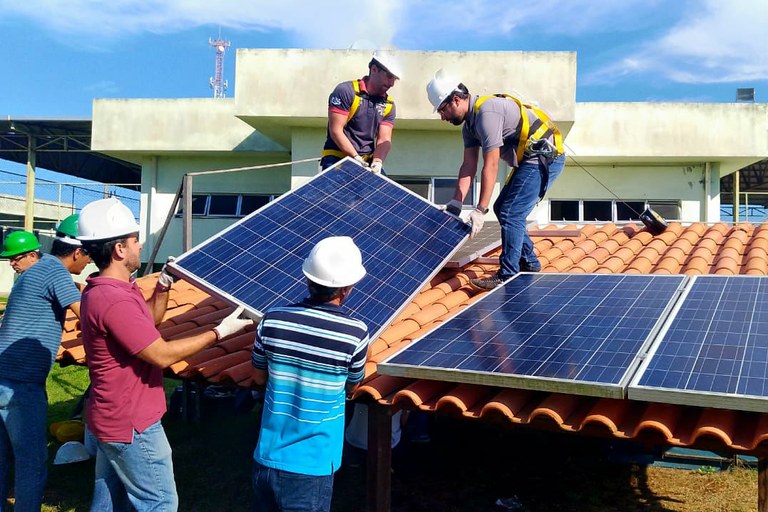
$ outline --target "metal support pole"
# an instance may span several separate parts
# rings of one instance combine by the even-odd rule
[[[391,408],[373,402],[368,405],[368,435],[367,468],[367,512],[390,512],[391,504],[391,462],[392,458],[391,441],[392,434],[391,427]]]
[[[739,222],[740,194],[740,171],[736,171],[733,175],[733,220],[734,224]]]
[[[193,176],[189,174],[186,174],[183,179],[183,189],[182,193],[183,197],[183,238],[182,243],[183,252],[189,251],[192,247],[192,205],[193,183]]]
[[[182,180],[167,215],[164,223],[153,245],[153,248],[142,275],[146,276],[153,271],[153,266],[163,240],[172,220],[175,215],[183,190],[185,181]]]
[[[35,139],[32,135],[28,135],[28,151],[27,166],[25,207],[24,230],[32,232],[34,228],[34,209],[35,187],[36,159]]]
[[[758,505],[757,512],[768,512],[768,458],[764,455],[760,455],[758,458]]]

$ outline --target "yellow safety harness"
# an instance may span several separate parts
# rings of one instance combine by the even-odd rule
[[[555,147],[558,155],[564,153],[561,133],[555,124],[543,110],[537,107],[527,104],[523,104],[521,100],[509,94],[500,93],[492,95],[482,96],[478,98],[474,105],[474,112],[476,115],[482,104],[490,98],[499,97],[510,99],[514,101],[519,107],[521,112],[521,118],[518,128],[519,140],[518,138],[516,153],[518,165],[522,162],[523,156],[530,147],[533,142],[543,139],[553,135],[555,143]],[[525,110],[530,110],[536,115],[537,119],[531,124],[526,114]],[[507,178],[508,182],[514,172],[510,172]]]
[[[359,80],[354,80],[351,82],[355,95],[344,126],[352,119],[359,108],[361,103],[362,92],[360,86]],[[333,149],[324,149],[322,152],[322,156],[333,156],[341,158],[348,156],[347,154],[339,150]],[[387,95],[385,108],[384,108],[382,116],[384,119],[391,111],[395,101],[388,95]],[[368,155],[361,155],[364,160],[369,161],[372,159],[372,154]]]
[[[539,160],[539,169],[542,173],[541,180],[541,186],[539,190],[539,200],[543,199],[547,191],[547,183],[549,179],[549,159],[545,157],[542,151],[535,148],[535,144],[552,135],[555,140],[556,157],[563,154],[563,136],[557,126],[542,109],[524,103],[510,94],[499,93],[486,96],[480,96],[475,103],[474,110],[476,116],[483,103],[490,98],[506,98],[515,102],[520,109],[520,122],[517,126],[517,132],[519,136],[515,153],[517,157],[517,165],[520,165],[526,152],[537,156]],[[536,120],[532,123],[528,120],[527,109],[536,114]],[[504,185],[508,184],[515,172],[514,166],[507,176]],[[546,144],[551,150],[552,144]]]

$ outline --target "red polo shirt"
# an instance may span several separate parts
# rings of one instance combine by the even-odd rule
[[[102,442],[132,442],[134,429],[140,433],[160,419],[166,410],[166,404],[161,369],[139,358],[137,354],[161,336],[154,323],[152,315],[140,290],[136,284],[105,277],[93,277],[88,279],[81,301],[81,329],[92,385],[87,404],[87,420],[90,431]]]

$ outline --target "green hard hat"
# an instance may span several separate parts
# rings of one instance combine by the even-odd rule
[[[57,236],[64,235],[75,239],[78,235],[78,224],[79,214],[72,214],[62,220],[56,228],[56,232]]]
[[[0,257],[8,258],[28,252],[34,251],[39,249],[40,245],[38,240],[33,233],[26,231],[15,231],[5,236],[3,251],[0,255]]]

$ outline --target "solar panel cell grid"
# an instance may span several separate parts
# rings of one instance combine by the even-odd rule
[[[306,296],[306,284],[301,268],[303,260],[318,241],[329,236],[350,235],[361,251],[368,274],[356,287],[344,306],[367,323],[372,336],[376,336],[439,269],[468,235],[467,224],[439,210],[435,206],[385,177],[374,174],[351,162],[342,161],[338,166],[319,175],[303,186],[288,193],[176,259],[174,268],[178,273],[211,292],[243,305],[257,315],[273,306],[296,302]]]
[[[684,276],[521,274],[378,366],[380,373],[421,378],[437,378],[450,381],[485,383],[504,386],[593,394],[599,396],[623,396],[625,383],[637,365],[639,355],[658,328],[685,280]]]
[[[762,277],[740,276],[696,276],[674,317],[669,321],[651,350],[649,359],[643,366],[630,387],[630,397],[676,403],[764,411],[768,411],[768,401],[764,398],[768,392],[768,282]]]

